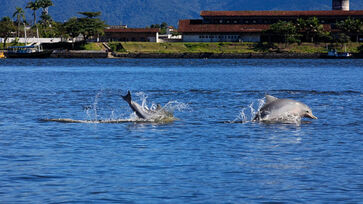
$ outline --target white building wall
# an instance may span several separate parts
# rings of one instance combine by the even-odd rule
[[[189,34],[183,34],[183,41],[186,42],[260,42],[260,34],[248,34],[234,35],[230,34],[230,35],[225,34],[221,35],[215,34]]]
[[[23,43],[27,42],[27,44],[38,43],[38,42],[43,43],[51,43],[64,42],[65,40],[66,39],[58,38],[26,38],[8,38],[7,41],[7,43],[10,43],[16,41],[14,40],[18,40],[19,43]],[[4,38],[0,38],[1,43],[5,42],[4,41]]]

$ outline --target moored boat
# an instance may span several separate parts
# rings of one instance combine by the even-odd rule
[[[329,50],[327,54],[321,56],[324,58],[333,58],[338,59],[351,58],[354,56],[351,53],[347,52],[338,52],[335,50]]]
[[[31,45],[29,46],[14,46],[8,47],[7,51],[4,53],[7,58],[46,58],[51,56],[52,50],[43,50],[40,45]]]

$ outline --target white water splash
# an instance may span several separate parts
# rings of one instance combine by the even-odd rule
[[[148,104],[147,100],[148,96],[143,92],[139,92],[135,94],[136,96],[140,97],[142,109],[148,113],[152,113],[152,117],[148,120],[159,122],[175,120],[176,119],[173,115],[174,111],[176,111],[176,110],[180,112],[189,108],[190,107],[186,104],[181,102],[176,101],[170,101],[163,106],[160,105],[153,102],[152,103],[150,107],[146,104]],[[137,120],[146,120],[144,119],[139,119],[135,113],[130,114],[130,119]]]
[[[176,101],[170,101],[163,106],[161,106],[153,102],[149,106],[147,101],[148,97],[144,92],[138,92],[134,95],[140,98],[136,100],[140,102],[143,111],[148,112],[148,113],[153,116],[149,119],[142,119],[137,116],[133,111],[129,116],[119,113],[124,111],[119,108],[113,108],[110,110],[104,110],[100,105],[105,103],[100,103],[103,93],[101,89],[95,96],[91,105],[85,106],[84,111],[85,109],[86,119],[87,120],[83,120],[92,123],[119,122],[129,121],[130,122],[151,122],[162,123],[169,122],[173,121],[177,119],[173,115],[175,111],[181,112],[189,109],[188,104]]]
[[[98,120],[99,117],[98,112],[98,106],[99,98],[101,97],[102,91],[101,91],[97,93],[94,99],[94,103],[93,101],[92,105],[88,106],[85,110],[87,117],[88,120],[96,120],[94,121]]]
[[[255,116],[265,103],[265,96],[264,98],[254,101],[249,105],[248,106],[243,108],[240,112],[236,119],[232,122],[240,122],[244,123],[248,122],[252,122]]]
[[[249,122],[253,122],[254,117],[256,116],[265,103],[266,98],[264,96],[264,98],[256,100],[246,107],[242,109],[237,117],[233,122],[245,123]],[[296,115],[288,112],[277,116],[272,117],[269,115],[267,115],[261,120],[258,122],[269,123],[278,123],[295,124],[298,126],[302,125],[301,124],[301,117],[298,115]]]

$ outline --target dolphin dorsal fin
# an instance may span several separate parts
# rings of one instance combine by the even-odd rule
[[[265,96],[266,100],[266,104],[269,103],[270,103],[278,99],[278,98],[275,97],[270,95],[267,95]]]

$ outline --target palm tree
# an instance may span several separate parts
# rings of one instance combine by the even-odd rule
[[[37,24],[36,23],[36,11],[40,8],[39,4],[37,0],[33,1],[35,2],[28,2],[28,3],[26,7],[27,8],[31,9],[33,12],[33,16],[34,18],[33,25]]]
[[[17,29],[17,37],[19,37],[19,29],[21,21],[24,23],[26,21],[25,17],[25,13],[23,9],[18,7],[16,7],[16,11],[13,14],[13,18],[16,17],[18,26]]]
[[[42,20],[42,24],[44,25],[48,25],[52,20],[50,16],[49,14],[48,16],[48,8],[51,6],[53,6],[53,4],[52,0],[37,0],[39,7],[43,9],[41,16]]]
[[[42,7],[43,11],[42,13],[46,14],[47,16],[48,14],[48,8],[51,6],[53,6],[53,4],[52,0],[36,0],[38,3],[41,9]]]

